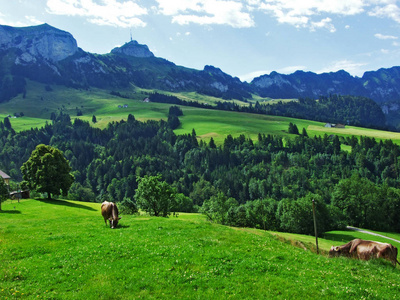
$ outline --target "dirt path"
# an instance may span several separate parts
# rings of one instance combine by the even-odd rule
[[[394,241],[398,243],[400,243],[400,241],[393,238],[388,237],[383,235],[372,232],[358,228],[350,226],[346,226],[348,227],[346,228],[351,230],[360,232],[372,235],[381,237]]]

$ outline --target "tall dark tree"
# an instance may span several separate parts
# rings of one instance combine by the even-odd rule
[[[12,127],[11,123],[9,119],[9,117],[5,117],[7,118],[4,118],[4,124],[5,128],[10,129],[12,129]]]
[[[211,136],[210,140],[209,145],[210,148],[215,149],[216,147],[216,145],[214,140]]]

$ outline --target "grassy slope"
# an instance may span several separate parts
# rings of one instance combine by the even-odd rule
[[[164,298],[217,299],[225,298],[244,299],[291,298],[337,298],[342,299],[359,298],[390,299],[400,294],[400,272],[385,261],[364,262],[342,258],[331,259],[283,242],[269,233],[258,230],[231,228],[209,223],[199,214],[180,214],[179,218],[151,218],[144,216],[123,216],[118,229],[112,230],[105,226],[99,210],[100,204],[69,201],[52,202],[33,200],[26,200],[20,203],[8,201],[2,205],[0,235],[0,298],[12,297],[50,299],[111,299]]]
[[[11,119],[12,126],[17,131],[43,126],[50,118],[52,112],[64,111],[74,118],[79,108],[83,113],[82,119],[90,121],[95,114],[98,122],[94,126],[105,128],[109,122],[128,118],[128,114],[133,114],[136,119],[143,121],[151,119],[167,119],[170,104],[150,103],[141,102],[148,94],[148,90],[133,89],[121,92],[128,95],[134,99],[126,99],[113,96],[103,90],[93,89],[89,91],[70,89],[59,86],[52,86],[53,91],[46,91],[43,84],[28,82],[28,93],[25,99],[20,95],[8,102],[0,104],[0,121],[7,115],[22,112],[26,115],[22,118]],[[181,127],[176,130],[176,134],[190,133],[194,127],[198,136],[208,141],[212,136],[217,143],[222,143],[227,134],[231,134],[235,137],[243,134],[256,140],[258,133],[273,134],[287,137],[291,136],[287,133],[289,121],[295,123],[300,131],[305,128],[310,136],[328,134],[335,134],[343,136],[360,135],[374,137],[378,139],[391,139],[400,144],[400,133],[396,133],[348,126],[344,129],[325,128],[323,123],[305,120],[263,115],[202,109],[190,107],[182,107],[185,116],[181,117]],[[181,99],[212,103],[219,99],[193,93],[183,93],[178,95]],[[118,108],[118,105],[128,104],[128,108]]]

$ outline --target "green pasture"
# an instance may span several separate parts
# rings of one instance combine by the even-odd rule
[[[0,299],[136,299],[140,298],[165,299],[273,299],[319,299],[324,298],[347,299],[392,299],[398,297],[400,290],[400,271],[384,260],[361,261],[344,258],[329,258],[326,254],[318,255],[311,250],[313,237],[307,237],[311,242],[283,239],[275,234],[254,229],[228,227],[211,223],[199,214],[181,214],[177,217],[163,218],[123,215],[118,228],[113,230],[105,226],[100,211],[100,204],[58,200],[24,200],[19,203],[15,201],[4,202],[0,214]],[[335,241],[328,240],[321,246],[326,252]]]
[[[144,103],[143,99],[152,91],[133,87],[120,92],[125,95],[129,95],[130,99],[113,96],[109,91],[97,89],[79,90],[54,85],[49,89],[44,85],[28,81],[28,91],[25,98],[20,95],[8,102],[0,104],[0,119],[15,113],[23,112],[25,117],[9,119],[13,127],[17,131],[43,126],[46,122],[50,122],[51,113],[57,113],[61,112],[68,113],[72,118],[76,118],[79,110],[83,115],[78,117],[91,123],[92,115],[96,115],[97,123],[92,125],[103,129],[111,122],[126,119],[129,114],[134,115],[136,119],[141,121],[167,119],[170,104],[152,103]],[[179,134],[191,133],[195,128],[198,138],[208,141],[212,136],[217,144],[221,144],[229,133],[235,137],[242,134],[256,141],[258,133],[276,135],[290,138],[295,136],[287,133],[290,122],[296,124],[300,132],[305,128],[309,136],[331,135],[348,136],[366,136],[373,137],[378,140],[385,139],[391,139],[400,144],[400,133],[391,132],[348,126],[344,129],[336,128],[324,128],[325,123],[275,116],[223,111],[181,106],[184,114],[180,119],[181,125],[175,132]],[[214,103],[220,99],[192,93],[171,94],[188,101],[197,101],[205,103]],[[128,104],[128,108],[118,108],[124,104]],[[275,100],[268,99],[268,103]]]

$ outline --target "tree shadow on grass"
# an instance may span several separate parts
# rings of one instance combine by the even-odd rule
[[[21,214],[21,211],[17,210],[0,210],[0,214]]]
[[[119,225],[115,228],[118,229],[123,229],[131,227],[128,225],[123,225],[117,224]]]
[[[53,205],[58,205],[70,207],[75,208],[84,209],[92,211],[97,211],[94,208],[81,204],[74,203],[63,200],[48,199],[38,198],[34,199],[36,200],[45,203]]]
[[[351,240],[358,238],[354,236],[352,231],[348,231],[348,234],[347,232],[333,233],[325,233],[323,237],[323,238],[334,241],[342,242],[346,243]]]

